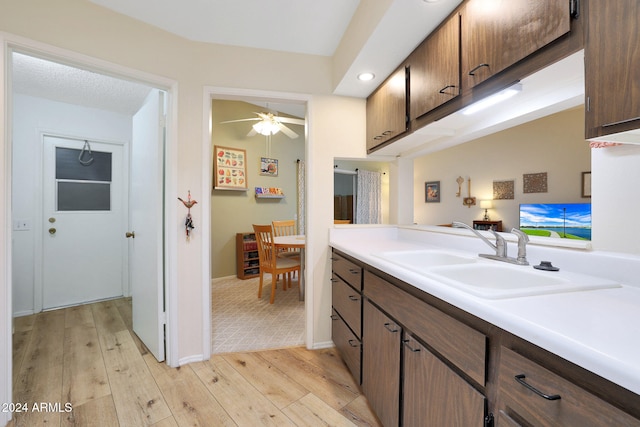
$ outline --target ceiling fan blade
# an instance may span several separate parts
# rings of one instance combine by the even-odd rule
[[[303,119],[292,118],[286,117],[276,116],[275,119],[280,122],[285,123],[287,123],[299,125],[305,125],[305,120]]]
[[[287,136],[292,139],[298,138],[299,135],[284,125],[280,123],[278,123],[278,128]]]
[[[257,135],[257,131],[252,127],[252,128],[248,134],[245,136],[250,137]]]
[[[248,118],[246,119],[241,119],[224,121],[220,122],[220,124],[231,123],[241,122],[250,121],[259,121],[262,119],[258,118]]]

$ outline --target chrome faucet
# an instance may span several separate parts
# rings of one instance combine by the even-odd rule
[[[454,221],[451,226],[458,228],[465,228],[471,231],[493,249],[495,250],[495,255],[491,254],[479,254],[480,257],[506,262],[519,265],[528,265],[526,258],[526,244],[528,241],[528,236],[523,232],[514,228],[510,231],[518,236],[518,258],[508,257],[507,254],[507,245],[505,239],[492,229],[488,230],[496,237],[496,243],[494,244],[477,230],[466,224],[461,222]]]
[[[526,246],[529,241],[529,238],[527,234],[520,230],[512,227],[511,233],[515,234],[518,238],[518,251],[516,260],[516,264],[521,265],[529,265],[529,264],[526,258]]]

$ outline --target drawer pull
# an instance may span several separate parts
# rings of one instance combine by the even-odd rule
[[[336,315],[331,315],[330,318],[335,321],[336,319],[337,321],[339,317]]]
[[[349,338],[348,342],[351,347],[356,348],[354,347],[359,347],[359,343],[356,340],[350,339]]]
[[[485,63],[483,63],[479,65],[473,68],[473,69],[469,71],[468,75],[473,76],[475,75],[474,72],[483,67],[489,67],[489,64]]]
[[[554,395],[548,395],[540,391],[525,381],[523,380],[527,377],[523,374],[519,374],[514,377],[516,381],[525,387],[539,396],[542,397],[547,400],[557,400],[561,399],[561,396],[556,394]]]
[[[333,257],[334,256],[330,257],[330,260],[335,261],[339,261],[340,259],[341,258]]]
[[[335,278],[331,278],[330,281],[334,283],[339,282],[339,279]]]
[[[420,348],[414,348],[409,345],[409,343],[412,341],[407,339],[403,341],[404,345],[412,352],[419,352],[420,350]]]
[[[388,322],[386,323],[384,323],[384,327],[390,332],[394,333],[398,332],[397,326],[395,325],[392,326],[392,323]]]
[[[360,301],[359,300],[359,298],[353,295],[349,295],[348,297],[351,301],[356,302]]]
[[[358,269],[349,269],[349,272],[355,275],[358,274],[360,274],[360,270]]]

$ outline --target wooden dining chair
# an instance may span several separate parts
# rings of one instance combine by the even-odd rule
[[[287,280],[291,280],[289,273],[300,270],[300,260],[293,257],[278,257],[273,242],[274,235],[272,225],[258,225],[254,224],[253,227],[258,247],[260,269],[258,298],[261,298],[264,279],[264,274],[267,273],[271,274],[271,289],[270,304],[274,304],[278,276],[283,275],[283,290],[287,290]]]
[[[274,236],[282,236],[295,235],[297,234],[295,224],[296,226],[295,220],[272,220],[272,225],[274,233]],[[277,256],[282,257],[292,257],[300,259],[300,253],[299,249],[293,248],[278,248]],[[288,274],[288,278],[287,283],[290,285],[292,281],[291,279],[296,273],[295,271]]]
[[[296,235],[295,220],[273,220],[272,224],[274,235],[275,237],[279,236],[283,236]],[[300,250],[293,248],[283,248],[279,250],[278,255],[282,257],[300,256]]]

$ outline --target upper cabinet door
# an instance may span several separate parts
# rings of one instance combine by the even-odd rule
[[[413,120],[452,99],[460,95],[460,19],[458,14],[456,13],[430,36],[412,53],[407,62],[410,69],[410,119]]]
[[[570,2],[565,0],[469,0],[461,10],[462,72],[463,90],[473,87],[524,58],[570,31]]]
[[[638,30],[638,17],[640,13],[640,3],[636,0],[608,0],[606,1],[592,1],[588,3],[587,31],[585,43],[585,89],[586,111],[585,115],[586,127],[585,135],[587,139],[640,128],[640,51],[636,34]]]
[[[366,109],[367,130],[366,128],[367,139],[366,148],[370,150],[380,145],[405,133],[408,128],[407,116],[406,77],[406,70],[403,65],[387,79],[367,100]]]

